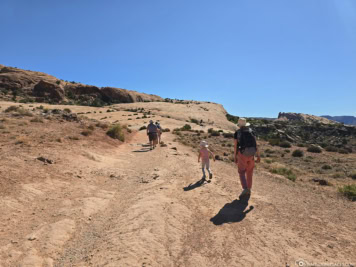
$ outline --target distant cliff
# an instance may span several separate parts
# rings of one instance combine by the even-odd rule
[[[342,123],[350,125],[356,125],[356,117],[352,116],[333,116],[323,115],[325,116],[320,116],[326,118],[330,120],[336,121]]]
[[[119,103],[148,102],[164,101],[160,96],[146,94],[124,89],[111,87],[105,87],[101,88],[94,86],[78,83],[73,81],[71,82],[65,81],[44,73],[26,70],[0,65],[0,99],[7,100],[13,100],[25,102],[44,102],[51,103],[74,104],[96,106],[101,106],[106,104]]]

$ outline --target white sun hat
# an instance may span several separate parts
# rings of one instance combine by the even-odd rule
[[[200,144],[201,147],[208,147],[208,143],[205,141],[201,141]]]
[[[246,126],[250,126],[250,123],[247,123],[245,118],[239,118],[237,126],[242,127]]]

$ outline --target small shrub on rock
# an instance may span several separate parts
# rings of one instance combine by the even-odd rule
[[[146,130],[148,128],[145,126],[143,126],[139,128],[139,131]]]
[[[290,148],[291,146],[291,144],[287,141],[281,141],[279,144],[280,147],[285,148]]]
[[[326,151],[331,152],[337,152],[338,150],[338,148],[334,146],[326,146],[325,149]]]
[[[309,146],[307,149],[308,152],[315,153],[320,153],[323,151],[319,148],[321,147],[315,146]]]
[[[303,157],[304,156],[304,152],[302,150],[298,149],[297,149],[293,151],[292,156],[295,157]]]

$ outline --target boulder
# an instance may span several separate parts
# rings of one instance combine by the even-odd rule
[[[60,86],[55,83],[53,83],[41,80],[41,81],[34,86],[33,92],[34,96],[38,97],[42,97],[46,99],[52,99],[58,101],[62,101],[64,98],[64,91]]]

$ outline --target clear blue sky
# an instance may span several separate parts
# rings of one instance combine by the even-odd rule
[[[62,79],[100,86],[111,86],[135,90],[171,98],[211,101],[223,104],[229,113],[242,116],[276,117],[279,111],[290,112],[299,112],[318,115],[356,115],[356,1],[352,0],[152,0],[64,0],[60,1],[42,0],[0,0],[0,22],[1,28],[0,51],[0,64],[45,72]]]

